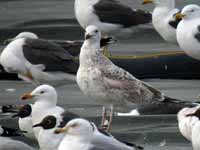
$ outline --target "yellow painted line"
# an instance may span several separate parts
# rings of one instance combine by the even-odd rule
[[[181,55],[186,54],[182,51],[164,51],[166,52],[161,52],[149,54],[139,55],[108,55],[106,56],[110,59],[140,59],[151,58],[155,58],[163,56],[168,56]],[[78,57],[75,58],[78,59]]]

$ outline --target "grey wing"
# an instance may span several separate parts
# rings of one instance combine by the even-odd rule
[[[196,32],[195,37],[200,43],[200,24],[197,28],[197,34]]]
[[[65,49],[60,46],[56,44],[45,40],[37,39],[26,39],[25,43],[23,46],[23,52],[26,59],[31,63],[35,65],[39,64],[43,64],[45,67],[45,71],[60,71],[68,73],[76,73],[78,66],[77,62],[74,60],[73,56],[68,53]]]
[[[99,2],[94,5],[94,10],[95,12],[98,16],[101,21],[104,22],[110,23],[123,25],[125,27],[130,27],[130,26],[142,24],[147,23],[151,21],[151,14],[143,11],[141,10],[132,10],[131,8],[119,3],[118,1],[114,0],[100,0]]]
[[[128,91],[129,93],[129,95],[133,97],[133,99],[147,100],[151,100],[153,99],[161,101],[164,99],[163,94],[163,93],[159,91],[159,90],[144,82],[139,80],[132,75],[128,72],[123,69],[118,67],[114,65],[115,66],[109,67],[106,68],[108,69],[102,69],[102,71],[101,71],[104,77],[104,79],[112,88],[125,89],[127,93]]]

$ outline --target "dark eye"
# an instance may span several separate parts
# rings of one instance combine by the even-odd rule
[[[46,92],[42,91],[39,93],[42,94]]]
[[[191,11],[192,12],[194,12],[193,8]]]
[[[78,124],[75,124],[75,123],[70,126],[73,128],[74,128],[78,126]]]
[[[95,33],[98,33],[98,30],[95,30]]]

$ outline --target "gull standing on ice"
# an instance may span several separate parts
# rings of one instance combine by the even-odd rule
[[[134,144],[129,143],[129,145],[119,141],[113,137],[113,136],[108,133],[98,130],[95,124],[84,119],[79,118],[69,121],[63,128],[59,128],[55,130],[56,135],[57,134],[63,134],[65,135],[59,146],[58,150],[67,150],[65,149],[72,150],[134,150],[143,149],[143,148]]]
[[[145,24],[151,23],[151,14],[147,12],[140,10],[134,10],[131,8],[120,3],[119,1],[115,0],[75,0],[74,8],[75,10],[75,14],[76,18],[83,29],[85,29],[90,25],[94,25],[98,27],[101,32],[105,35],[107,35],[110,33],[119,32],[119,30],[121,30]]]
[[[174,15],[181,11],[175,7],[175,0],[143,0],[143,4],[146,4],[151,3],[155,4],[155,7],[153,11],[152,18],[153,25],[155,29],[165,41],[172,43],[177,43],[176,34],[176,30],[178,23],[182,20],[180,19],[176,19]]]
[[[66,50],[56,43],[52,42],[46,40],[38,39],[38,37],[32,33],[24,33],[17,36],[14,41],[13,41],[6,46],[2,52],[0,58],[0,62],[3,67],[7,72],[12,73],[17,73],[19,77],[24,80],[32,83],[36,85],[43,83],[58,81],[62,81],[66,80],[75,81],[75,75],[78,68],[78,63],[75,61],[73,56]]]
[[[120,106],[120,108],[125,108],[125,112],[129,106],[135,104],[149,104],[160,105],[158,104],[172,105],[171,108],[172,110],[174,108],[178,110],[189,105],[196,105],[191,102],[187,102],[181,101],[167,97],[160,91],[154,88],[150,85],[146,83],[139,80],[132,75],[128,72],[112,63],[111,61],[100,52],[99,53],[100,46],[99,46],[101,34],[100,30],[95,26],[89,26],[86,30],[85,36],[85,40],[81,50],[79,58],[80,62],[79,68],[77,74],[77,82],[80,88],[84,94],[100,103],[107,107],[112,107],[113,105]],[[112,121],[112,117],[110,115],[111,119]]]
[[[178,19],[182,19],[177,28],[177,33],[176,31],[177,37],[177,39],[178,43],[182,50],[184,50],[186,54],[193,58],[200,60],[200,6],[191,4],[186,6],[182,9],[182,12],[177,14],[176,17]]]

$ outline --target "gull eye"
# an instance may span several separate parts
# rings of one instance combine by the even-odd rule
[[[98,33],[98,30],[95,30],[95,33]]]
[[[40,94],[46,93],[45,92],[45,91],[41,91]]]
[[[194,9],[192,9],[191,12],[194,12]]]
[[[73,128],[74,128],[78,126],[79,125],[75,123],[70,126]]]

